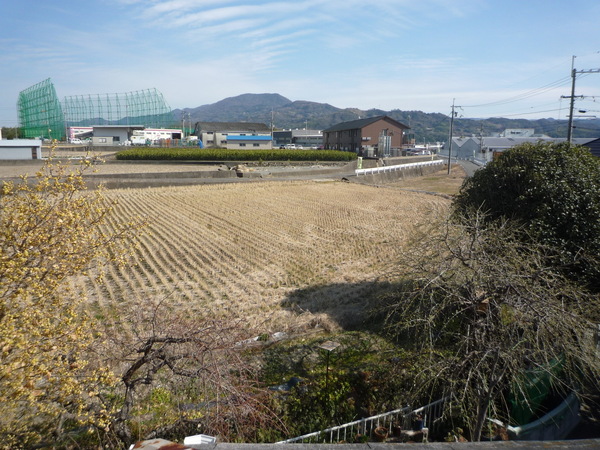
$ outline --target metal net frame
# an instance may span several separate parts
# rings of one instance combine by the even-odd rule
[[[61,104],[56,94],[54,86],[49,78],[22,91],[19,94],[17,105],[19,123],[23,136],[27,138],[62,139],[66,135],[65,118]]]
[[[82,95],[64,97],[63,106],[66,122],[71,126],[116,125],[133,125],[157,128],[167,128],[173,126],[175,122],[173,114],[160,92],[155,89],[144,90],[125,93]]]
[[[53,83],[49,78],[20,92],[17,105],[19,122],[24,138],[66,139],[68,126],[121,125],[141,126],[153,128],[167,128],[175,126],[176,122],[173,114],[160,92],[155,89],[149,89],[124,93],[79,95],[65,97],[62,103],[58,100]]]

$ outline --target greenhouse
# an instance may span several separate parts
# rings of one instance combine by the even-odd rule
[[[132,125],[156,128],[165,128],[172,127],[175,122],[172,112],[159,91],[152,89],[117,94],[96,94],[71,96],[65,97],[62,103],[58,100],[53,83],[48,79],[20,92],[18,102],[19,125],[22,130],[23,136],[29,138],[38,137],[62,140],[66,138],[68,127],[81,127],[99,125]]]

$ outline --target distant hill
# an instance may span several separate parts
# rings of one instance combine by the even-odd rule
[[[221,122],[233,121],[264,122],[263,115],[267,113],[270,118],[270,111],[284,107],[292,103],[290,100],[278,94],[244,94],[239,96],[227,98],[216,103],[195,108],[182,110],[190,114],[192,122],[202,121]],[[260,121],[257,117],[261,117]]]
[[[272,122],[275,129],[292,128],[324,129],[341,122],[383,115],[387,115],[411,127],[411,133],[416,139],[417,143],[444,141],[448,139],[450,118],[446,114],[396,110],[388,111],[376,109],[362,110],[354,108],[343,109],[324,103],[305,101],[292,101],[278,94],[272,93],[263,94],[245,94],[224,99],[215,103],[192,108],[174,110],[175,117],[180,121],[183,113],[194,123],[200,121],[229,122],[261,122],[270,126]],[[567,137],[567,120],[544,119],[534,120],[498,118],[480,119],[467,119],[459,118],[454,121],[454,136],[489,135],[497,134],[508,128],[534,128],[536,133],[556,137]],[[574,137],[600,137],[600,120],[575,121]]]

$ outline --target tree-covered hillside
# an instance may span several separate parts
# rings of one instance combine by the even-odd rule
[[[411,127],[412,133],[417,143],[444,141],[448,140],[450,116],[440,113],[427,113],[420,111],[405,111],[398,109],[387,111],[376,109],[362,110],[354,108],[343,109],[324,103],[305,101],[292,101],[278,94],[245,94],[228,98],[213,104],[173,111],[177,119],[181,121],[182,114],[193,123],[199,121],[232,121],[259,122],[272,125],[277,129],[301,128],[324,129],[341,122],[381,115],[387,115]],[[534,120],[498,118],[478,119],[457,118],[454,123],[454,136],[483,135],[487,136],[496,134],[508,128],[534,128],[536,133],[545,134],[551,137],[567,137],[567,120],[544,119]],[[574,137],[600,137],[600,120],[575,121]]]

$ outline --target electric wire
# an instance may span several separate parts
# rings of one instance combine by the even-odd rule
[[[471,105],[461,105],[465,108],[473,108],[495,106],[500,106],[505,104],[512,103],[535,96],[566,85],[570,82],[571,77],[564,77],[554,81],[538,88],[536,88],[518,95],[513,96],[505,99],[481,104]]]
[[[533,89],[529,91],[500,100],[486,103],[471,105],[462,105],[462,108],[469,108],[490,107],[506,105],[530,98],[570,84],[572,80],[572,76],[567,76],[551,82],[538,88]],[[558,111],[560,117],[563,107],[561,96],[559,103],[559,108],[554,110],[529,111],[520,113],[498,114],[498,116],[505,117],[511,117],[549,112],[553,112]],[[579,78],[586,78],[593,73],[590,72],[579,73]],[[584,98],[590,98],[595,102],[595,96],[587,96]],[[544,105],[538,105],[539,107]]]
[[[526,115],[537,114],[549,112],[554,112],[559,111],[562,109],[560,108],[556,108],[558,109],[554,109],[535,111],[518,113],[504,114],[497,116],[488,116],[491,117],[512,117]]]

